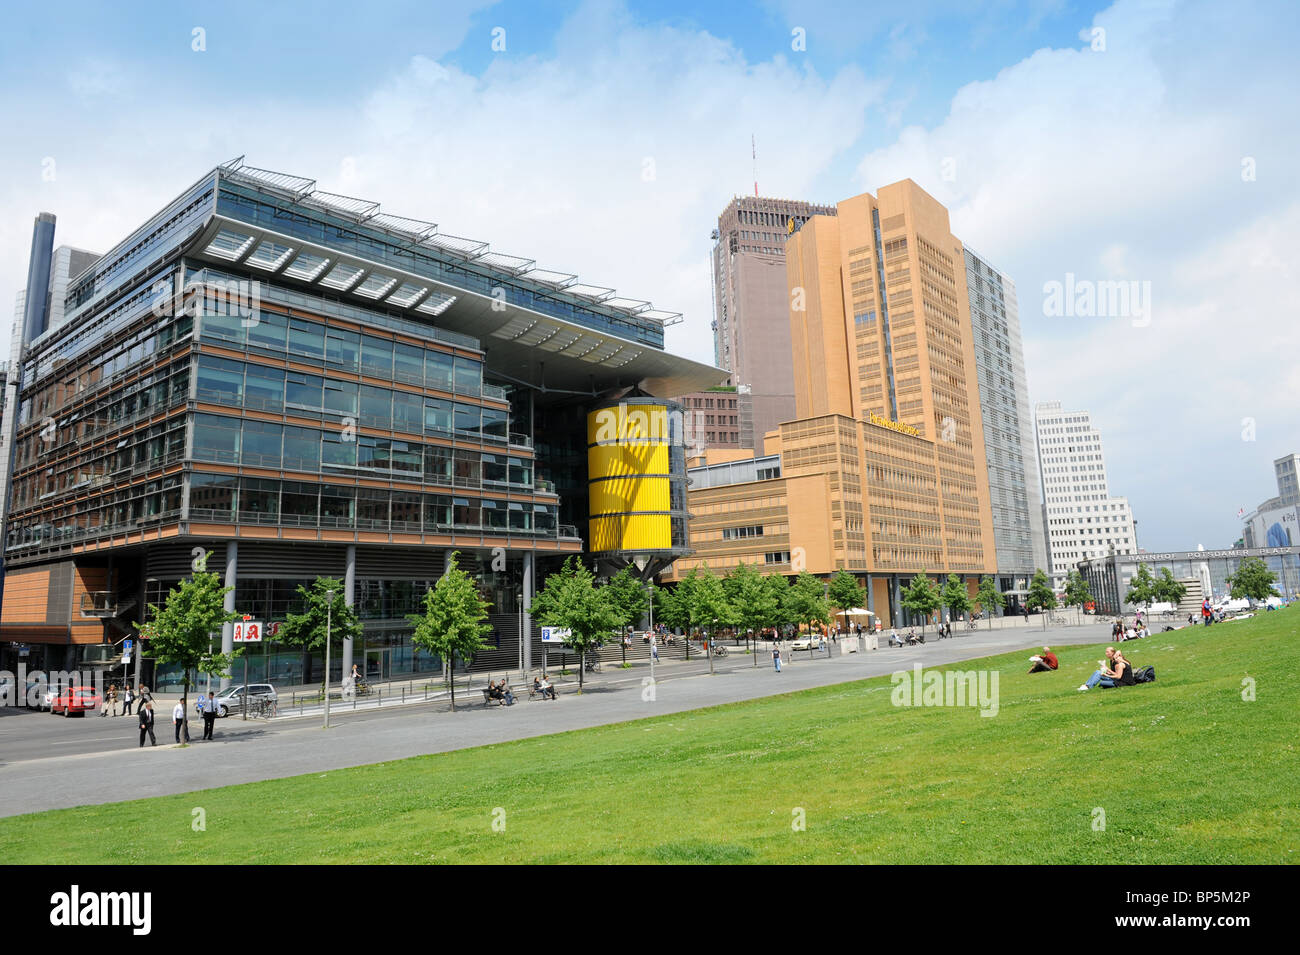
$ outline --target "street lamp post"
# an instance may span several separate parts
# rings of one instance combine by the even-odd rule
[[[327,598],[327,626],[324,683],[324,730],[329,728],[330,707],[329,692],[329,681],[331,661],[331,634],[333,589],[326,592]]]
[[[518,662],[520,674],[520,680],[524,679],[524,673],[523,652],[525,636],[524,631],[523,611],[522,607],[523,599],[523,595],[522,590],[516,594],[517,609],[519,628],[518,653]]]

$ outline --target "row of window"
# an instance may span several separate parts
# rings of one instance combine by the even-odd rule
[[[196,473],[190,477],[190,520],[231,522],[418,532],[445,533],[453,529],[490,532],[507,531],[555,536],[557,528],[557,505],[543,504],[277,480]]]
[[[274,311],[258,310],[250,317],[233,314],[203,315],[200,326],[201,341],[252,348],[303,359],[313,364],[320,364],[390,380],[399,380],[451,392],[474,395],[480,394],[482,382],[482,362],[476,359],[334,327],[299,317],[290,318]]]
[[[409,432],[448,435],[454,432],[486,440],[505,442],[509,436],[509,413],[503,409],[490,408],[379,387],[205,355],[198,362],[196,397],[201,400],[242,408],[280,412],[289,411],[304,412],[311,416],[333,415],[354,419],[363,426]]]
[[[208,414],[196,414],[193,443],[193,460],[308,471],[337,470],[359,470],[381,472],[388,476],[445,485],[476,486],[485,482],[532,488],[532,460],[402,440],[355,434],[354,428],[332,431]]]

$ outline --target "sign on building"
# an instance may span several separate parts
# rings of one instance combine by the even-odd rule
[[[262,625],[261,621],[246,620],[234,622],[233,643],[248,643],[261,642],[263,638],[262,633]]]

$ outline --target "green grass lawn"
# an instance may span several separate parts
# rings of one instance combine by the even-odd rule
[[[1026,651],[959,664],[954,669],[996,669],[1000,675],[999,715],[981,718],[977,708],[895,708],[887,677],[647,720],[345,770],[173,796],[0,819],[0,851],[8,862],[49,862],[51,836],[57,833],[61,857],[101,863],[499,862],[680,862],[1289,863],[1300,859],[1300,641],[1300,607],[1240,622],[1159,634],[1129,646],[1134,664],[1156,666],[1156,684],[1076,693],[1101,654],[1099,646],[1063,648],[1059,673],[1027,675]],[[206,832],[191,831],[191,808],[206,809]],[[1243,679],[1254,679],[1255,701],[1243,701]],[[504,832],[492,828],[497,807],[504,810]],[[807,821],[804,832],[791,827],[799,808]],[[1104,831],[1093,828],[1098,808],[1106,813]]]

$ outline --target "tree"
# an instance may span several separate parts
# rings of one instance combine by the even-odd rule
[[[1027,610],[1045,610],[1056,606],[1057,600],[1050,581],[1044,571],[1040,569],[1036,569],[1029,586],[1026,602]]]
[[[984,576],[981,580],[977,591],[976,598],[982,610],[988,614],[990,630],[993,616],[995,611],[1002,608],[1005,602],[1005,598],[997,588],[996,583],[991,576]]]
[[[689,590],[689,610],[691,621],[697,626],[705,626],[709,632],[709,638],[706,645],[711,674],[714,672],[712,648],[718,629],[735,623],[737,615],[726,595],[722,580],[707,566],[692,570],[689,576],[694,578],[693,586]]]
[[[584,684],[585,655],[608,639],[621,623],[620,612],[614,605],[607,587],[598,586],[594,574],[574,555],[565,561],[561,570],[548,576],[543,588],[534,598],[532,610],[540,625],[564,628],[571,634],[565,641],[579,653],[579,693]]]
[[[849,624],[848,612],[854,609],[865,607],[867,594],[855,575],[846,570],[840,568],[832,578],[828,590],[828,599],[832,609],[837,608],[845,614],[845,626]]]
[[[737,626],[746,631],[746,641],[748,646],[751,632],[756,641],[763,627],[773,624],[780,596],[767,584],[767,579],[751,564],[742,562],[724,578],[723,584],[727,597],[735,611]],[[756,666],[756,645],[753,654]]]
[[[1132,579],[1124,601],[1133,604],[1140,604],[1146,607],[1157,598],[1156,583],[1146,563],[1140,563],[1137,572]]]
[[[830,609],[826,594],[825,583],[817,577],[805,570],[799,573],[787,591],[785,602],[792,620],[799,624],[808,624],[810,639],[815,623],[829,623]],[[810,657],[814,653],[811,638],[809,644]]]
[[[1253,556],[1242,561],[1236,573],[1228,576],[1227,581],[1231,588],[1230,594],[1233,599],[1249,599],[1262,601],[1271,596],[1279,596],[1274,586],[1276,577],[1268,568],[1264,560]]]
[[[231,664],[242,648],[229,655],[212,649],[213,634],[226,623],[239,619],[240,613],[224,611],[224,596],[235,588],[222,586],[220,577],[214,572],[197,571],[169,591],[162,608],[150,603],[147,609],[147,624],[135,624],[136,631],[149,640],[154,659],[159,663],[181,666],[183,676],[182,706],[185,714],[183,727],[184,739],[188,741],[188,689],[194,685],[191,673],[225,678],[229,676]]]
[[[798,623],[791,612],[788,594],[791,584],[790,579],[784,575],[776,573],[771,573],[764,576],[764,586],[770,594],[775,604],[773,611],[772,623],[779,633],[782,628]]]
[[[1078,606],[1082,612],[1085,604],[1094,601],[1088,582],[1077,569],[1071,569],[1066,579],[1064,601],[1067,606]]]
[[[359,640],[364,629],[354,608],[347,605],[343,583],[336,578],[318,576],[309,587],[298,585],[297,593],[304,609],[302,613],[289,613],[280,629],[279,640],[285,644],[301,648],[306,654],[324,648],[327,632],[331,643],[331,655],[335,646],[341,647],[344,639]],[[323,681],[328,692],[329,676],[326,672]],[[332,590],[333,598],[328,596]]]
[[[941,596],[939,590],[923,572],[914,576],[901,597],[902,606],[910,612],[921,617],[923,634],[930,616],[940,605]]]
[[[948,607],[951,616],[960,619],[971,609],[972,603],[967,586],[956,574],[949,574],[941,594],[943,605]]]
[[[649,605],[649,598],[646,592],[644,583],[633,574],[631,567],[627,565],[610,579],[606,585],[608,597],[622,620],[622,628],[634,627]],[[622,662],[626,664],[626,640],[620,641],[622,653]]]
[[[483,597],[473,579],[457,565],[458,551],[450,555],[445,573],[435,586],[426,591],[423,601],[423,614],[411,614],[406,617],[414,626],[412,643],[447,662],[450,681],[451,707],[455,711],[454,662],[457,656],[467,660],[488,646],[483,638],[492,628],[487,622],[490,605]]]
[[[1165,567],[1160,570],[1160,575],[1155,584],[1158,600],[1169,603],[1175,608],[1181,603],[1187,591],[1187,587],[1174,578],[1169,568]]]

